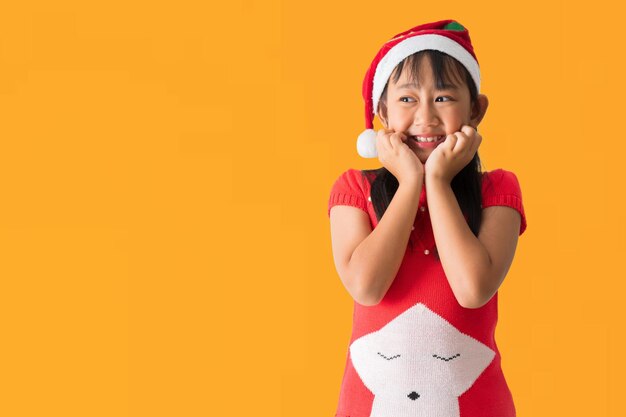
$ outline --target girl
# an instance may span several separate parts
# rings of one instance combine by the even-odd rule
[[[353,325],[336,417],[407,417],[411,416],[512,417],[517,413],[501,368],[501,357],[494,338],[497,319],[497,291],[511,266],[518,237],[527,228],[519,183],[514,173],[501,169],[482,173],[477,150],[483,138],[476,130],[488,107],[488,98],[480,92],[480,72],[467,29],[452,19],[417,26],[397,35],[383,45],[368,70],[363,85],[367,130],[359,137],[358,150],[364,156],[377,155],[383,167],[373,170],[349,169],[340,175],[332,187],[328,206],[331,228],[333,257],[339,277],[354,301]],[[374,108],[385,129],[373,132]],[[367,149],[367,135],[374,145]]]

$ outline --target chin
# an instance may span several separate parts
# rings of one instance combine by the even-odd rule
[[[416,151],[415,153],[419,160],[423,163],[426,161],[432,152],[432,150],[427,150],[424,152],[420,152],[421,150],[420,151]]]

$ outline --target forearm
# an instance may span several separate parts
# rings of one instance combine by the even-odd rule
[[[487,250],[471,230],[464,217],[450,184],[440,180],[427,178],[428,204],[433,232],[439,256],[446,276],[458,302],[466,308],[481,304],[481,287],[480,278],[489,272],[491,262]]]
[[[419,198],[423,184],[420,179],[413,183],[401,183],[380,221],[374,230],[359,245],[354,251],[349,264],[353,276],[357,277],[361,298],[368,301],[368,304],[376,304],[381,300],[391,285],[404,257],[419,203]]]

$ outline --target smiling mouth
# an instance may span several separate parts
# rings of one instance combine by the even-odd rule
[[[418,140],[413,135],[408,143],[411,149],[415,152],[419,153],[432,151],[443,143],[445,142],[446,136],[439,136],[436,140],[430,141],[425,141]]]
[[[414,136],[410,137],[416,142],[421,143],[430,143],[437,142],[441,141],[445,139],[445,136],[441,136],[426,138],[425,138]]]

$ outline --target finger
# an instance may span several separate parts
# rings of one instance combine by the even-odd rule
[[[476,153],[478,150],[482,141],[482,136],[479,134],[477,134],[475,138],[474,143],[472,154]]]
[[[454,134],[449,134],[444,142],[441,146],[446,145],[447,147],[443,149],[450,151],[451,152],[452,152],[458,140],[457,136]]]
[[[380,136],[383,137],[389,138],[391,135],[395,133],[396,132],[392,129],[381,129],[379,132]]]
[[[460,131],[458,131],[454,133],[454,134],[457,139],[457,140],[452,150],[453,152],[458,153],[456,152],[461,152],[467,148],[468,143],[469,139],[465,134]]]
[[[477,133],[476,129],[469,125],[463,125],[461,129],[461,133],[462,132],[470,138]]]
[[[395,133],[391,135],[390,136],[390,142],[393,148],[397,148],[401,146],[403,142],[401,133]]]
[[[476,153],[482,141],[482,136],[478,132],[476,128],[470,125],[464,125],[461,130],[468,138],[469,151],[473,155]]]
[[[461,130],[463,132],[467,135],[470,140],[472,144],[472,148],[475,152],[478,148],[482,140],[482,137],[475,127],[474,127],[470,125],[464,125]]]
[[[395,138],[396,142],[394,144],[400,145],[401,144],[405,142],[408,137],[405,133],[401,132],[397,132],[393,134],[392,133],[391,137]]]
[[[377,151],[380,155],[388,152],[388,149],[390,149],[390,146],[388,138],[386,133],[385,130],[379,130],[377,133],[377,139],[376,141]]]
[[[386,129],[382,129],[377,131],[377,140],[379,140],[388,135],[386,134],[388,133]]]

